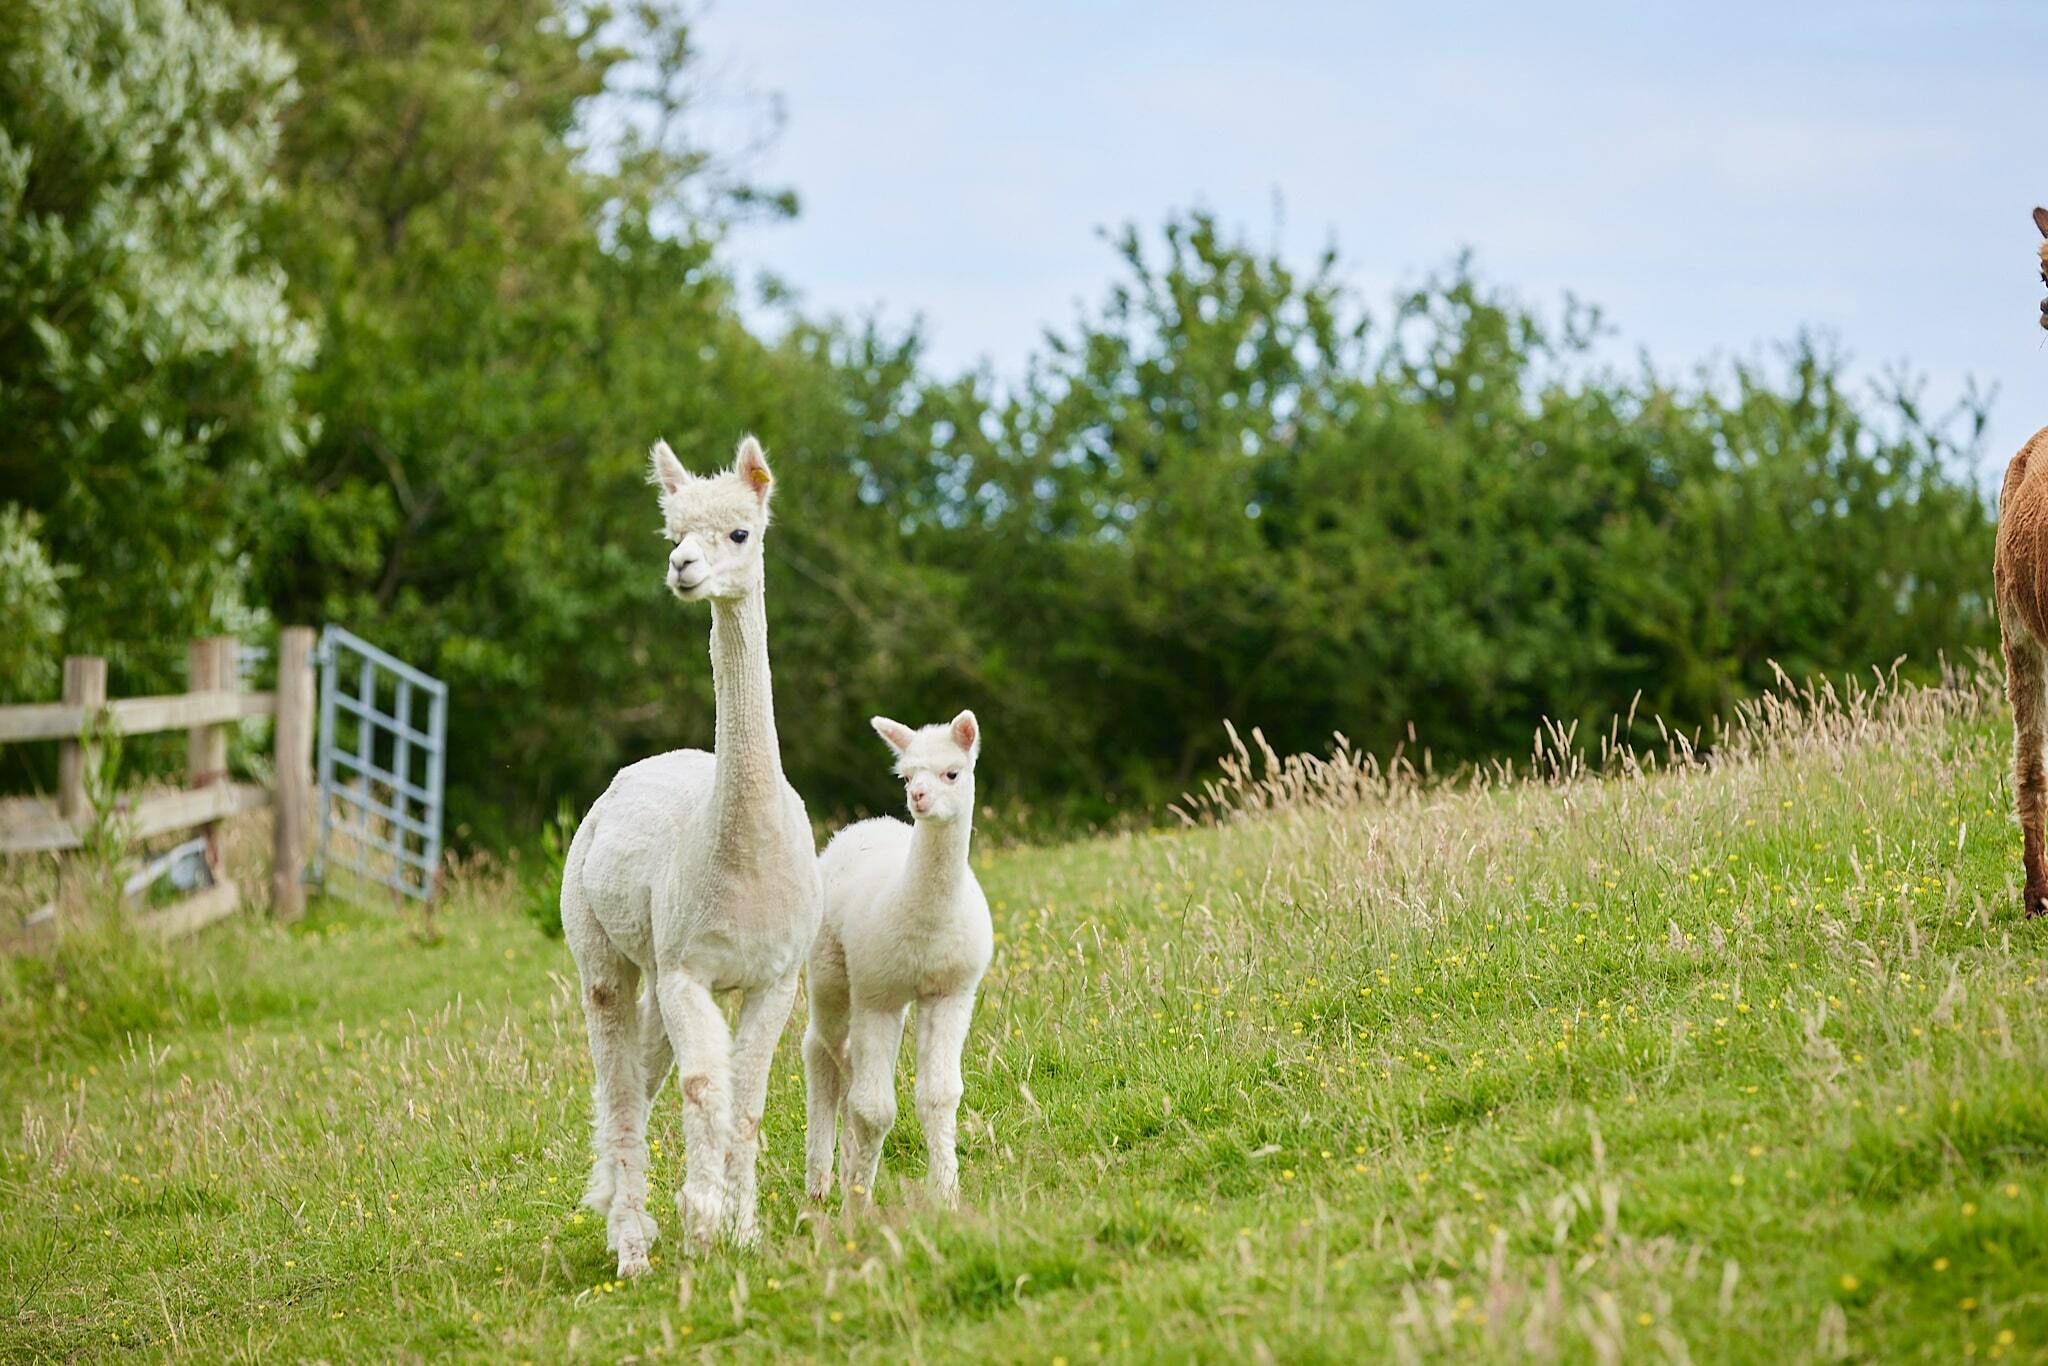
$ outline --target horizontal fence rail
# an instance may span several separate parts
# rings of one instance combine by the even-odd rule
[[[39,704],[0,708],[0,743],[82,738],[89,734],[135,736],[237,721],[244,718],[274,715],[277,709],[276,694],[215,691],[114,700],[95,708],[62,704]],[[97,715],[98,723],[88,725]]]
[[[232,783],[121,799],[107,816],[120,834],[132,839],[147,839],[268,807],[273,803],[270,791],[258,785]],[[82,847],[89,832],[62,818],[51,804],[35,798],[0,798],[0,852],[62,851]]]

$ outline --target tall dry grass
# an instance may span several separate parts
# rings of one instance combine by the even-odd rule
[[[1577,724],[1545,719],[1535,730],[1527,763],[1501,760],[1438,775],[1426,755],[1420,765],[1407,758],[1404,745],[1388,759],[1356,750],[1345,733],[1336,732],[1329,753],[1279,755],[1255,726],[1248,746],[1233,721],[1223,721],[1230,749],[1218,759],[1219,772],[1167,808],[1185,827],[1215,826],[1282,813],[1392,804],[1431,793],[1497,791],[1528,782],[1553,786],[1588,780],[1626,780],[1763,762],[1790,752],[1860,743],[1992,714],[2003,707],[2002,676],[1991,659],[1981,654],[1962,667],[1944,660],[1938,680],[1923,684],[1900,676],[1903,659],[1863,677],[1793,679],[1773,662],[1774,688],[1739,702],[1708,734],[1674,731],[1659,717],[1649,718],[1661,737],[1655,744],[1633,742],[1640,696],[1616,716],[1592,750],[1580,742]]]

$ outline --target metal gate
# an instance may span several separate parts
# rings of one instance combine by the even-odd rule
[[[324,883],[330,862],[406,896],[426,901],[435,895],[442,840],[447,692],[445,684],[334,625],[323,629],[317,656],[321,670],[318,755],[319,843],[312,876]]]

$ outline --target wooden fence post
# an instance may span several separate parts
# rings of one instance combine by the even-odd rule
[[[195,694],[240,690],[235,637],[219,636],[192,640],[188,646],[188,689]],[[194,789],[227,782],[227,723],[215,723],[188,727],[188,783]],[[206,842],[205,856],[217,884],[225,881],[220,844],[220,822],[215,820],[200,827]]]
[[[277,665],[275,744],[274,851],[272,878],[272,910],[277,919],[289,921],[302,917],[305,903],[303,881],[307,823],[311,802],[311,766],[315,696],[313,658],[315,631],[306,627],[286,627],[280,632]]]
[[[100,755],[96,735],[90,739],[70,738],[59,741],[58,815],[82,835],[95,818],[88,790],[97,783]],[[83,708],[88,712],[88,727],[98,727],[98,714],[107,698],[107,666],[104,657],[66,657],[63,666],[62,703]],[[65,858],[60,862],[57,904],[60,916],[76,913],[81,907],[75,904],[82,895],[76,858]]]

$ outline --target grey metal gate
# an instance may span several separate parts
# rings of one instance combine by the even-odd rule
[[[435,894],[442,842],[447,690],[445,684],[334,625],[324,627],[317,655],[321,670],[318,758],[319,844],[312,875],[323,882],[330,862],[406,896],[426,901]]]

